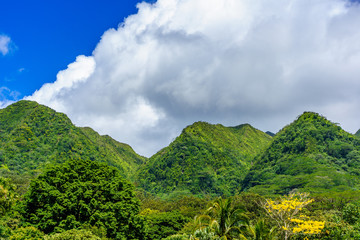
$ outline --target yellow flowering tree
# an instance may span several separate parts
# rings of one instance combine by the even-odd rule
[[[300,217],[304,219],[292,219],[292,223],[293,222],[297,224],[297,226],[293,227],[293,233],[297,233],[314,234],[319,234],[324,227],[325,222],[321,221],[309,220],[308,217],[301,215]]]
[[[297,216],[302,209],[307,205],[314,201],[310,199],[308,193],[294,193],[287,196],[283,197],[276,201],[267,199],[263,204],[263,206],[270,217],[275,220],[278,226],[283,233],[285,240],[286,240],[293,234],[299,233],[310,234],[315,234],[320,233],[324,226],[324,222],[318,221],[310,221],[307,217],[303,215]]]

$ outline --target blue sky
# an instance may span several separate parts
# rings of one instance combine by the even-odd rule
[[[11,38],[10,51],[4,56],[0,55],[0,87],[6,87],[12,91],[17,91],[19,94],[16,99],[20,99],[25,95],[30,95],[45,83],[55,81],[57,72],[66,68],[68,64],[74,61],[77,56],[82,54],[87,55],[91,54],[103,33],[110,28],[115,28],[129,15],[137,12],[136,5],[139,0],[106,0],[102,1],[96,0],[83,1],[77,0],[57,0],[53,1],[37,0],[28,1],[24,0],[18,1],[4,1],[1,3],[0,26],[0,33]]]
[[[337,0],[160,0],[140,3],[136,6],[137,0],[117,1],[112,0],[96,1],[24,1],[3,1],[0,5],[0,107],[4,107],[12,102],[23,98],[36,101],[68,115],[77,126],[90,126],[101,134],[107,134],[119,141],[130,144],[138,153],[149,156],[168,144],[179,134],[184,127],[196,121],[204,121],[231,126],[248,123],[261,130],[276,132],[305,111],[318,112],[353,134],[360,128],[360,5],[355,1]]]

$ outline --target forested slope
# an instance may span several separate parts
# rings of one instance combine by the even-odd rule
[[[73,125],[69,118],[64,114],[56,112],[48,107],[29,101],[20,101],[0,110],[0,164],[12,171],[20,173],[34,173],[40,171],[49,164],[60,163],[64,162],[69,159],[87,159],[106,163],[119,169],[123,176],[130,178],[145,158],[138,155],[128,145],[119,143],[107,136],[101,136],[89,128],[79,128]]]
[[[192,125],[185,128],[180,135],[167,147],[161,150],[149,159],[147,163],[140,169],[138,177],[138,182],[141,187],[148,191],[155,193],[165,193],[180,192],[196,194],[230,195],[237,192],[244,177],[250,167],[251,162],[255,155],[267,147],[271,140],[270,136],[246,124],[235,127],[225,127],[219,124],[215,125],[203,122],[197,122]]]
[[[254,165],[245,179],[243,183],[243,190],[247,190],[263,194],[284,194],[294,189],[300,189],[304,191],[317,192],[355,190],[359,189],[360,185],[360,139],[342,129],[317,113],[305,112],[292,123],[281,130],[274,138],[270,146],[261,154],[256,157]]]

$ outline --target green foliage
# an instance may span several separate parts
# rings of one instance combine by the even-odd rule
[[[198,217],[199,221],[199,225],[198,230],[206,229],[206,232],[213,232],[214,236],[220,238],[231,239],[235,236],[239,235],[243,226],[248,223],[248,218],[244,213],[244,209],[240,208],[240,206],[233,203],[233,198],[222,199],[224,198],[217,198],[208,209],[205,214]]]
[[[343,209],[343,218],[347,223],[351,224],[360,223],[360,206],[359,202],[354,202],[356,203],[348,203]]]
[[[232,200],[234,205],[239,207],[240,208],[244,209],[246,214],[249,219],[259,219],[266,215],[266,211],[261,207],[259,207],[265,200],[264,196],[263,196],[249,192],[243,192],[238,195],[235,195]]]
[[[149,228],[148,229],[148,235],[149,239],[159,239],[159,240],[167,237],[171,235],[175,234],[183,228],[185,224],[186,223],[191,220],[191,219],[184,216],[180,213],[178,211],[164,212],[160,212],[154,211],[149,214],[146,215],[146,219],[148,223]]]
[[[220,240],[223,238],[219,238],[221,237],[215,235],[215,233],[210,229],[212,228],[206,227],[208,228],[199,229],[198,228],[190,238],[191,239],[208,240]],[[224,238],[227,239],[229,238]]]
[[[202,122],[197,122],[183,130],[182,134],[178,137],[167,147],[163,149],[149,159],[149,160],[140,170],[138,176],[139,185],[148,191],[158,194],[164,193],[167,194],[176,192],[199,195],[231,195],[237,192],[243,178],[247,172],[254,156],[268,146],[271,140],[270,136],[246,124],[235,127],[225,127],[219,124],[213,125]]]
[[[78,230],[79,229],[73,229],[60,233],[58,233],[50,235],[44,237],[44,240],[101,240],[101,238],[93,234],[91,231],[82,229]]]
[[[319,217],[327,219],[326,220],[326,222],[325,227],[320,235],[318,239],[332,240],[355,239],[360,239],[360,226],[357,224],[351,225],[342,219],[341,214],[342,216],[341,211],[336,211],[332,210],[328,211],[322,211]],[[298,240],[303,239],[301,238],[297,238]]]
[[[137,196],[141,201],[141,211],[149,209],[154,210],[160,212],[169,212],[178,211],[184,216],[188,218],[193,218],[197,215],[201,214],[206,207],[207,207],[210,200],[209,198],[202,198],[196,197],[192,195],[179,197],[180,198],[164,199],[160,198],[157,196],[152,195],[145,192],[137,192]]]
[[[19,173],[30,173],[35,175],[49,164],[59,163],[69,159],[75,159],[79,158],[92,160],[102,162],[120,169],[123,176],[131,178],[140,164],[144,163],[144,158],[136,154],[128,145],[119,143],[107,136],[101,136],[89,128],[79,128],[74,126],[65,114],[58,113],[49,108],[30,101],[20,101],[11,105],[4,109],[0,109],[0,165],[6,166],[10,170]]]
[[[254,224],[250,224],[246,226],[242,230],[239,236],[239,239],[244,240],[269,240],[278,239],[276,229],[275,227],[269,227],[266,223],[264,219],[260,219]]]
[[[15,186],[8,181],[8,180],[1,177],[0,178],[0,217],[4,216],[7,212],[9,212],[17,199],[17,196],[15,192]]]
[[[108,237],[119,239],[125,238],[130,239],[143,239],[145,235],[143,218],[137,215],[139,211],[139,203],[135,196],[133,188],[130,183],[124,180],[117,169],[103,164],[88,160],[80,160],[70,160],[64,163],[52,167],[48,169],[36,179],[31,182],[29,191],[25,196],[20,209],[25,221],[35,226],[47,234],[56,231],[61,232],[86,225],[95,226],[99,228],[105,228]]]
[[[29,227],[23,227],[15,229],[9,238],[9,240],[42,240],[44,235],[43,233],[36,228],[32,226],[27,226]]]
[[[355,134],[355,136],[360,136],[360,128]]]
[[[13,187],[12,187],[16,195],[21,196],[26,192],[30,183],[31,179],[34,179],[35,177],[34,175],[26,174],[28,173],[20,174],[14,171],[10,171],[8,168],[2,167],[4,168],[0,168],[0,176],[8,181]]]
[[[301,189],[305,191],[318,193],[330,191],[343,191],[360,188],[360,173],[359,169],[360,165],[360,139],[351,134],[346,132],[317,113],[306,112],[291,124],[283,128],[274,138],[270,146],[261,154],[256,157],[254,165],[244,180],[243,185],[243,189],[262,194],[287,194],[293,189]]]
[[[189,240],[189,237],[185,234],[181,234],[181,235],[179,234],[175,234],[177,235],[172,235],[164,239],[167,240]]]

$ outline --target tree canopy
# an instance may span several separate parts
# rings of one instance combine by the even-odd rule
[[[108,237],[116,239],[142,239],[146,235],[142,218],[136,214],[139,212],[139,202],[135,197],[134,190],[131,184],[121,177],[119,171],[115,168],[94,161],[78,159],[79,160],[70,160],[62,164],[49,168],[35,180],[31,182],[30,188],[28,192],[25,196],[21,207],[21,211],[25,221],[35,226],[45,233],[60,232],[88,225],[106,229]]]

